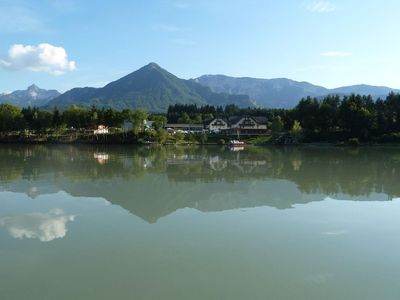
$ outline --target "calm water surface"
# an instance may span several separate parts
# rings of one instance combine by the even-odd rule
[[[324,299],[400,300],[400,164],[400,148],[372,148],[350,149],[322,148],[257,148],[236,152],[223,148],[160,148],[45,146],[0,146],[0,300],[108,299],[290,299],[303,300]]]

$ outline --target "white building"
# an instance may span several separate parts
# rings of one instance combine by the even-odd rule
[[[216,118],[211,120],[205,121],[205,128],[209,130],[211,132],[218,132],[222,130],[225,130],[229,128],[228,121],[221,118]]]
[[[265,130],[269,127],[267,127],[268,123],[266,118],[262,117],[233,117],[229,119],[231,127],[230,128],[234,129],[236,128],[244,130],[253,130],[257,129],[261,130]]]
[[[103,125],[99,125],[97,129],[95,131],[94,129],[94,134],[96,135],[105,134],[109,134],[109,130],[108,127],[107,127]]]

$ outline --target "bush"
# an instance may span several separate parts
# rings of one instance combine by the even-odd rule
[[[208,138],[207,134],[206,133],[202,133],[198,135],[198,140],[200,144],[205,144],[207,142]]]
[[[225,143],[226,143],[224,139],[220,139],[218,142],[219,145],[225,145]]]

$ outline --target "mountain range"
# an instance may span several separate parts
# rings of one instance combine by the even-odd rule
[[[177,77],[153,62],[140,69],[106,85],[101,88],[86,87],[72,89],[62,94],[54,90],[43,90],[34,85],[30,86],[27,90],[17,91],[10,94],[0,94],[0,103],[9,103],[20,107],[33,106],[42,106],[48,109],[55,107],[65,109],[74,104],[85,107],[95,106],[100,107],[111,107],[119,110],[127,108],[134,109],[143,108],[151,112],[165,112],[170,105],[177,104],[215,105],[222,106],[233,104],[244,107],[293,108],[300,99],[308,96],[320,98],[330,94],[339,95],[359,94],[370,95],[376,99],[385,97],[392,91],[399,93],[400,90],[385,87],[366,85],[356,85],[330,89],[305,82],[296,81],[284,78],[268,79],[261,79],[245,77],[238,78],[221,75],[205,75],[195,79],[185,80]]]
[[[208,87],[214,92],[220,93],[237,94],[245,94],[255,101],[256,105],[261,107],[280,108],[291,108],[297,105],[299,100],[308,96],[319,98],[329,95],[344,95],[355,94],[370,95],[374,98],[385,98],[391,91],[400,92],[400,90],[385,87],[365,85],[356,85],[337,88],[333,89],[329,89],[306,82],[300,82],[284,78],[270,79],[260,79],[244,77],[240,78],[231,77],[223,75],[204,75],[194,80],[195,82]]]
[[[181,79],[170,73],[154,63],[150,63],[140,69],[101,88],[77,88],[70,90],[49,102],[47,106],[50,107],[66,108],[74,104],[86,107],[94,105],[98,107],[112,107],[116,109],[123,109],[128,108],[132,109],[143,108],[149,111],[156,112],[163,112],[167,110],[170,105],[176,104],[219,105],[235,104],[241,107],[255,106],[247,95],[235,95],[224,93],[218,93],[212,92],[210,88],[202,85],[192,80],[187,80]]]
[[[0,94],[0,103],[6,103],[21,107],[35,106],[39,107],[45,105],[50,101],[60,95],[59,91],[53,90],[47,90],[41,89],[35,85],[31,85],[25,90],[18,90],[8,94]]]

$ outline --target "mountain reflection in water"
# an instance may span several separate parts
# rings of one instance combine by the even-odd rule
[[[291,208],[295,205],[332,198],[338,199],[374,201],[388,201],[400,196],[400,153],[396,147],[349,148],[317,147],[282,148],[249,148],[239,152],[231,152],[228,148],[210,147],[183,147],[71,146],[13,145],[0,148],[0,190],[5,191],[24,193],[31,197],[63,191],[75,197],[90,197],[103,198],[111,203],[122,207],[150,223],[179,209],[187,207],[194,208],[205,212],[263,206],[269,206],[281,209]],[[13,223],[12,219],[3,219],[2,226]],[[40,233],[23,233],[41,239]]]

